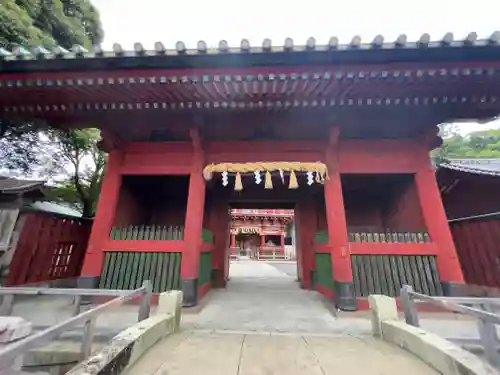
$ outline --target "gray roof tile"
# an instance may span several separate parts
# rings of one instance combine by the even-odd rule
[[[439,166],[442,168],[468,173],[474,174],[496,176],[500,176],[500,158],[498,159],[450,159],[449,163],[445,163]]]
[[[175,49],[168,49],[160,42],[156,42],[153,50],[148,50],[140,43],[134,43],[134,51],[127,51],[118,43],[113,44],[112,51],[105,51],[99,46],[94,46],[90,51],[79,45],[73,46],[70,51],[59,46],[50,51],[42,47],[36,47],[29,49],[22,46],[15,47],[11,52],[0,47],[0,60],[22,60],[68,58],[117,57],[168,55],[232,54],[237,53],[286,52],[321,51],[374,50],[401,49],[422,49],[467,47],[500,46],[500,31],[495,31],[487,39],[478,39],[475,32],[469,33],[465,39],[455,40],[452,33],[446,33],[440,40],[432,41],[428,33],[424,33],[417,41],[411,42],[407,41],[407,36],[403,34],[399,35],[395,41],[385,41],[383,36],[378,35],[371,41],[363,42],[359,36],[354,36],[349,43],[339,43],[338,37],[331,37],[327,45],[317,45],[315,38],[309,37],[303,45],[297,45],[292,38],[286,38],[283,44],[273,45],[271,40],[267,38],[258,46],[252,46],[247,39],[242,39],[239,47],[230,47],[227,41],[221,40],[215,48],[208,47],[207,43],[201,40],[197,43],[197,49],[188,49],[183,41],[176,42]]]
[[[45,181],[35,180],[22,180],[4,176],[0,176],[0,194],[20,194],[43,188]]]

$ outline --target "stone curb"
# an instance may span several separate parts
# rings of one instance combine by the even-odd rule
[[[163,338],[179,330],[180,323],[182,312],[182,292],[178,291],[170,291],[159,294],[159,306],[155,315],[138,323],[116,335],[103,349],[81,362],[70,370],[66,375],[118,375],[123,373],[141,357],[146,351]]]
[[[174,316],[167,314],[162,314],[153,316],[136,324],[115,336],[108,345],[98,352],[92,355],[87,359],[81,362],[68,372],[65,375],[100,375],[121,374],[139,359],[142,354],[164,337],[174,332],[175,323]]]
[[[420,358],[429,365],[444,375],[488,375],[499,374],[498,371],[475,355],[466,351],[450,341],[416,327],[410,326],[404,322],[396,321],[385,321],[381,323],[383,340],[403,348]]]
[[[475,355],[463,349],[459,346],[435,334],[430,333],[420,328],[409,325],[402,321],[398,321],[398,315],[396,301],[394,298],[380,295],[372,295],[368,297],[370,308],[373,335],[387,342],[405,349],[419,358],[443,375],[488,375],[499,374],[499,372],[487,363]]]

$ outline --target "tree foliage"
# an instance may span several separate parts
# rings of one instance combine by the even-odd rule
[[[45,142],[39,131],[37,131],[37,125],[32,122],[17,123],[4,119],[0,119],[0,167],[11,170],[17,170],[26,173],[32,172],[34,168],[40,168],[43,163],[44,158]]]
[[[69,48],[76,44],[89,47],[102,41],[103,34],[98,13],[89,0],[0,0],[0,48],[10,49],[18,45],[28,49],[38,46],[49,48],[59,45],[65,48]],[[53,160],[47,153],[47,147],[39,129],[47,128],[49,124],[31,121],[15,121],[5,118],[0,118],[0,167],[17,170],[29,173],[36,169],[45,168],[44,164]]]
[[[76,44],[88,47],[101,42],[103,38],[103,33],[100,22],[99,13],[89,0],[0,0],[0,47],[8,49],[18,45],[28,48],[38,46],[49,48],[59,45],[65,48],[70,48]]]
[[[449,159],[458,158],[500,158],[500,129],[491,129],[472,132],[466,135],[461,135],[458,131],[456,127],[450,126],[444,126],[442,129],[443,145],[439,148],[433,151],[432,157],[437,164],[448,162]]]
[[[107,156],[96,147],[100,138],[98,130],[62,130],[50,128],[50,124],[31,121],[15,121],[4,118],[0,120],[0,168],[46,177],[47,175],[64,176],[50,193],[52,198],[69,202],[80,208],[86,217],[93,216]],[[103,33],[98,12],[89,0],[0,0],[0,47],[9,50],[16,46],[20,46],[29,50],[38,46],[49,48],[59,46],[70,49],[73,45],[80,45],[88,48],[103,41]]]
[[[55,187],[51,189],[50,195],[53,200],[60,200],[72,204],[82,210],[82,217],[92,217],[94,216],[102,182],[103,174],[107,159],[107,155],[99,149],[98,145],[100,140],[99,130],[95,129],[83,129],[81,130],[56,130],[51,133],[52,144],[57,145],[58,148],[54,155],[57,159],[67,162],[68,168],[65,178],[61,179]]]

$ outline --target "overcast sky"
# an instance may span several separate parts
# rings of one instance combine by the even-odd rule
[[[176,41],[184,41],[188,47],[194,48],[198,40],[205,40],[209,46],[216,46],[222,38],[232,46],[238,46],[242,38],[249,39],[252,45],[261,45],[263,38],[270,38],[275,45],[282,44],[286,37],[294,38],[295,44],[304,44],[308,37],[314,36],[318,44],[326,44],[331,36],[337,36],[341,42],[348,42],[357,34],[364,40],[370,41],[379,33],[388,41],[395,40],[399,34],[406,34],[409,40],[417,40],[422,33],[429,33],[432,39],[440,39],[446,32],[453,32],[455,38],[462,38],[472,31],[477,32],[479,37],[488,37],[494,30],[500,30],[500,0],[477,0],[473,1],[427,0],[412,1],[396,0],[309,0],[305,1],[255,0],[246,2],[234,0],[185,1],[153,0],[91,0],[99,10],[105,33],[104,48],[110,50],[113,43],[119,43],[127,49],[132,49],[134,42],[140,42],[147,48],[153,49],[154,42],[161,41],[168,48],[174,48]],[[486,125],[461,124],[461,129],[469,131],[500,126],[500,121]]]

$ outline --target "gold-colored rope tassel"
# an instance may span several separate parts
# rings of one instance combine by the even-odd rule
[[[296,189],[299,187],[296,175],[294,171],[292,170],[290,174],[289,183],[289,189]]]
[[[242,191],[243,189],[242,181],[240,173],[239,172],[236,174],[234,190],[237,191]]]
[[[268,171],[266,171],[265,178],[265,184],[264,188],[267,189],[273,189],[272,179],[271,177],[271,173]]]

